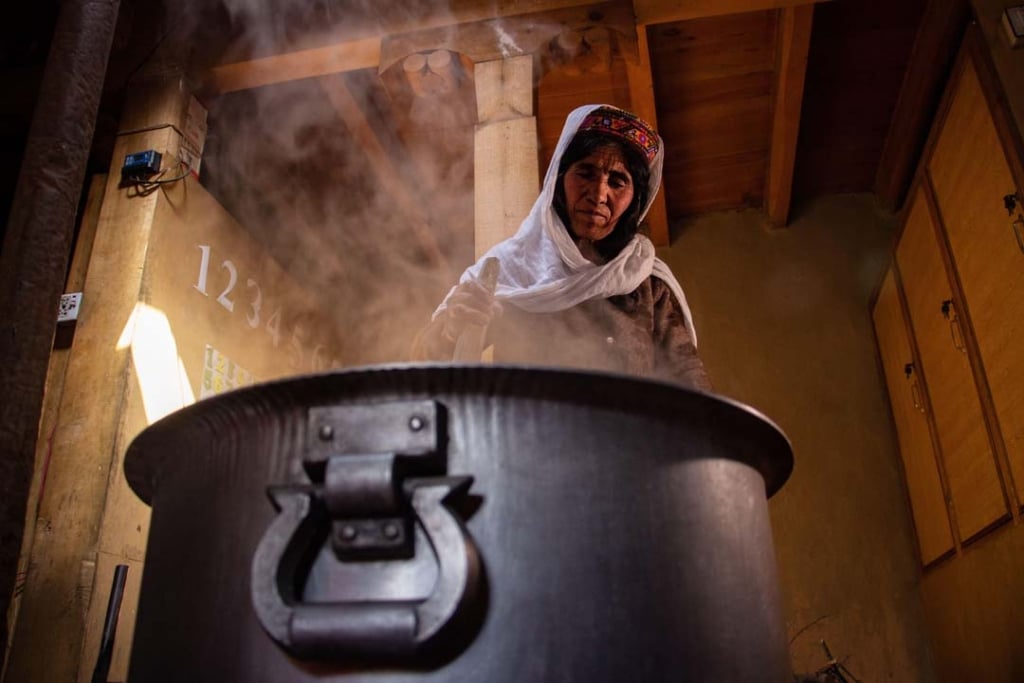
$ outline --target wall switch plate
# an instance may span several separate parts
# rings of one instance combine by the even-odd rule
[[[80,292],[61,294],[57,323],[65,323],[77,321],[82,300],[82,293]]]
[[[1002,24],[1010,46],[1013,48],[1024,46],[1024,5],[1019,5],[1005,8],[1002,17]]]

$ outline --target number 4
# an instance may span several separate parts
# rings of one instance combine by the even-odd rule
[[[274,348],[278,348],[280,340],[280,319],[281,309],[279,306],[272,315],[268,319],[266,323],[265,329],[271,336]]]

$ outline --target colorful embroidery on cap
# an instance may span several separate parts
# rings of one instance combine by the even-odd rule
[[[626,111],[609,107],[600,107],[587,115],[579,128],[580,132],[587,130],[604,132],[623,139],[637,147],[650,163],[658,152],[658,136],[650,125],[638,117]]]

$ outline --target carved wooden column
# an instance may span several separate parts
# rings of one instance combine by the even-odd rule
[[[533,58],[530,54],[511,58],[477,63],[474,68],[478,118],[475,134],[475,253],[478,258],[493,245],[513,235],[530,210],[538,194],[540,185],[536,118],[533,111]]]

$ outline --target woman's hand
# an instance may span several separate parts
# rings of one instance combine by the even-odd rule
[[[501,306],[496,300],[492,291],[475,281],[470,280],[458,285],[448,299],[444,317],[443,336],[448,340],[454,342],[470,325],[485,328],[495,316],[500,315]]]
[[[487,257],[484,261],[478,275],[478,280],[469,280],[456,286],[446,301],[442,312],[417,334],[409,353],[413,360],[449,360],[479,362],[484,343],[487,326],[502,310],[494,295],[500,267],[500,263],[496,257]]]

